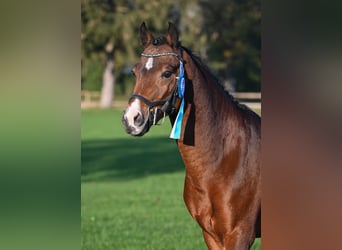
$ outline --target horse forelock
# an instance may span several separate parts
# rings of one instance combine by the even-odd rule
[[[152,41],[152,45],[157,46],[159,46],[167,43],[166,37],[162,35],[163,36],[159,36],[153,39]]]
[[[162,47],[160,46],[166,45],[170,46],[171,49],[177,48],[177,49],[181,48],[181,42],[179,41],[177,42],[175,47],[174,47],[170,44],[169,44],[165,35],[161,35],[154,38],[152,39],[150,43],[150,47],[149,45],[148,48],[153,48],[158,50]]]

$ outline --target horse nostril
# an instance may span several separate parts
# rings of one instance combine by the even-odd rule
[[[121,120],[124,125],[127,126],[127,117],[125,116],[125,112],[123,112]]]
[[[138,113],[134,118],[134,125],[139,126],[141,126],[142,125],[144,121],[143,117],[141,113]]]

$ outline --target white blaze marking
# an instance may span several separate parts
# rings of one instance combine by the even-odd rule
[[[137,98],[129,107],[127,110],[125,115],[130,126],[134,126],[134,116],[135,118],[138,113],[141,113],[140,104],[140,102]]]
[[[145,68],[148,70],[152,68],[153,66],[153,58],[151,57],[149,57],[145,65]]]

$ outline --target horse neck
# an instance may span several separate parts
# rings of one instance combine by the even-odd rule
[[[232,119],[230,117],[234,112],[235,107],[232,99],[218,84],[208,71],[197,62],[186,52],[183,53],[184,65],[187,79],[186,84],[185,99],[187,104],[184,113],[182,126],[183,136],[178,142],[179,149],[184,161],[188,158],[196,156],[209,160],[214,160],[210,155],[214,155],[212,151],[219,150],[216,145],[219,145],[218,141],[225,137],[224,135],[231,126],[226,126],[227,121],[234,119],[234,114]],[[205,155],[209,157],[200,157]],[[185,164],[189,166],[190,164]]]
[[[208,69],[201,65],[193,59],[191,55],[186,52],[184,56],[185,64],[185,73],[186,71],[189,86],[187,86],[189,90],[186,97],[189,104],[194,106],[196,117],[196,126],[204,126],[213,125],[216,129],[220,129],[216,124],[221,121],[223,117],[230,116],[236,109],[236,104],[233,98],[226,92],[224,90],[214,78],[208,70]]]

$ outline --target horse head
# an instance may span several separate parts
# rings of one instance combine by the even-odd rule
[[[178,33],[174,24],[170,23],[166,34],[155,38],[147,29],[144,22],[140,27],[140,37],[141,43],[144,47],[144,50],[140,57],[140,61],[133,66],[132,71],[135,77],[135,85],[127,107],[123,114],[122,119],[126,132],[135,136],[142,136],[149,130],[151,126],[156,124],[162,118],[173,113],[179,107],[179,103],[177,91],[177,81],[180,69],[181,56],[180,47],[178,39]]]

